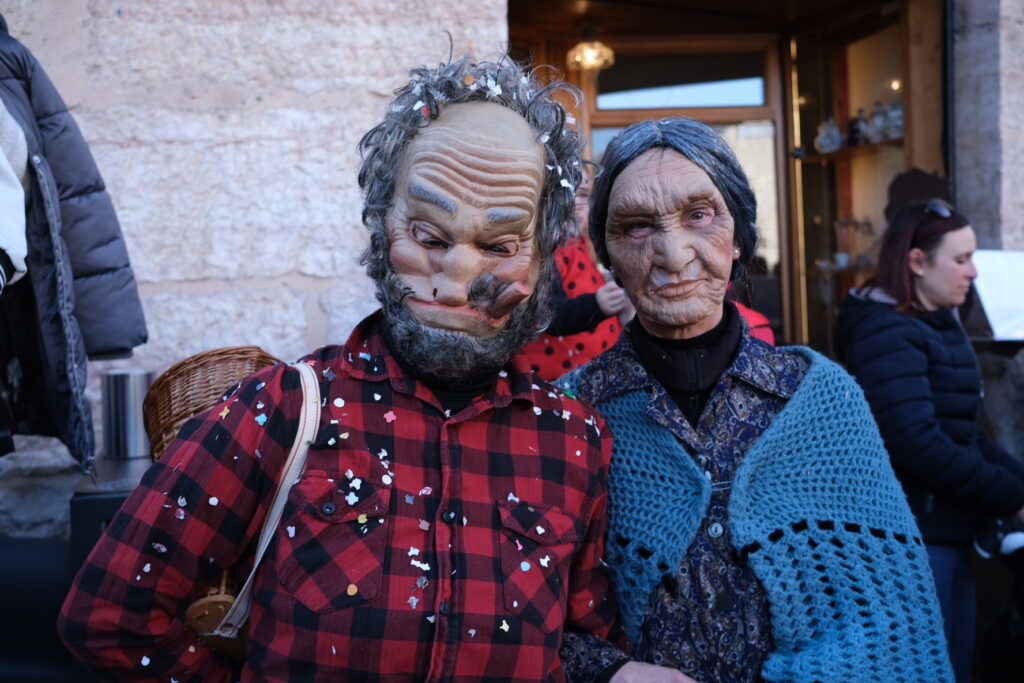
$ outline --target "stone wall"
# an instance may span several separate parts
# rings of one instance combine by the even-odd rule
[[[1024,154],[1024,122],[1020,114],[1024,109],[1024,5],[1018,0],[955,0],[953,17],[954,39],[954,69],[952,89],[955,94],[954,150],[956,159],[956,197],[958,205],[970,219],[983,248],[1024,249],[1024,193],[1019,192],[1024,180],[1024,167],[1019,163]]]
[[[957,205],[972,222],[981,248],[1024,250],[1024,166],[1019,162],[1024,156],[1024,51],[1024,5],[1018,0],[954,0],[954,59],[956,194]],[[1010,347],[997,352],[983,351],[979,355],[986,382],[986,416],[990,427],[1001,444],[1020,457],[1024,457],[1024,426],[1020,418],[1024,397],[1024,351],[1014,353]]]
[[[470,51],[483,58],[498,55],[507,42],[507,12],[505,0],[185,0],[0,0],[11,33],[33,51],[70,107],[92,149],[119,214],[147,317],[151,340],[129,360],[89,364],[89,392],[99,432],[99,377],[113,367],[142,367],[158,373],[177,360],[205,349],[251,343],[289,361],[322,344],[343,341],[352,327],[374,307],[373,290],[356,260],[365,243],[356,178],[356,145],[362,134],[378,121],[409,66],[441,62],[449,57],[449,30],[456,54]],[[20,455],[0,457],[0,535],[66,535],[66,501],[78,476],[68,455],[51,441],[18,439]]]

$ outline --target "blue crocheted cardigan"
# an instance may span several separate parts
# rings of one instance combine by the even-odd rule
[[[929,562],[916,526],[860,387],[841,367],[806,347],[790,347],[766,351],[760,362],[770,362],[771,353],[802,354],[810,363],[806,375],[785,407],[747,453],[736,472],[729,507],[730,528],[736,549],[746,558],[768,595],[774,646],[761,671],[766,680],[779,681],[953,681]],[[605,382],[597,397],[586,394],[603,379],[589,376],[580,389],[586,366],[559,382],[602,412],[614,435],[613,459],[609,489],[611,517],[608,537],[629,539],[628,546],[609,542],[607,551],[625,630],[635,640],[652,592],[667,567],[678,567],[704,515],[710,498],[710,482],[674,435],[644,416],[651,389],[617,392]]]

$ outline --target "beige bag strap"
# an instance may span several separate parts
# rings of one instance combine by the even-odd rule
[[[215,635],[234,639],[247,620],[251,604],[253,582],[260,563],[280,521],[289,491],[301,474],[310,443],[315,437],[320,415],[321,401],[317,376],[312,367],[303,361],[291,365],[299,370],[303,394],[303,405],[296,437],[285,464],[282,476],[261,531],[252,569],[245,583],[216,629],[211,633],[202,635]]]

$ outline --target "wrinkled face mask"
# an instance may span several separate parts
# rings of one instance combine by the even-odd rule
[[[668,148],[654,148],[643,153],[625,168],[615,180],[610,193],[606,226],[606,247],[615,273],[637,311],[637,318],[647,331],[658,337],[679,339],[698,335],[713,328],[721,319],[733,261],[740,255],[734,241],[734,222],[723,197],[706,172],[680,153]]]
[[[517,114],[494,103],[467,103],[454,105],[415,137],[406,152],[397,177],[393,202],[384,220],[390,243],[389,258],[392,270],[381,285],[385,300],[385,313],[398,352],[424,374],[455,383],[503,366],[514,352],[537,331],[542,315],[539,296],[535,295],[540,269],[535,236],[543,180],[544,150],[532,128]]]

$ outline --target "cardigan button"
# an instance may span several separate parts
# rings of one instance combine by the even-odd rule
[[[724,528],[722,524],[718,522],[713,522],[708,528],[707,532],[710,537],[715,538],[719,538],[724,533]]]
[[[335,513],[336,509],[336,504],[330,501],[324,502],[321,508],[322,512],[326,515],[331,515]]]

